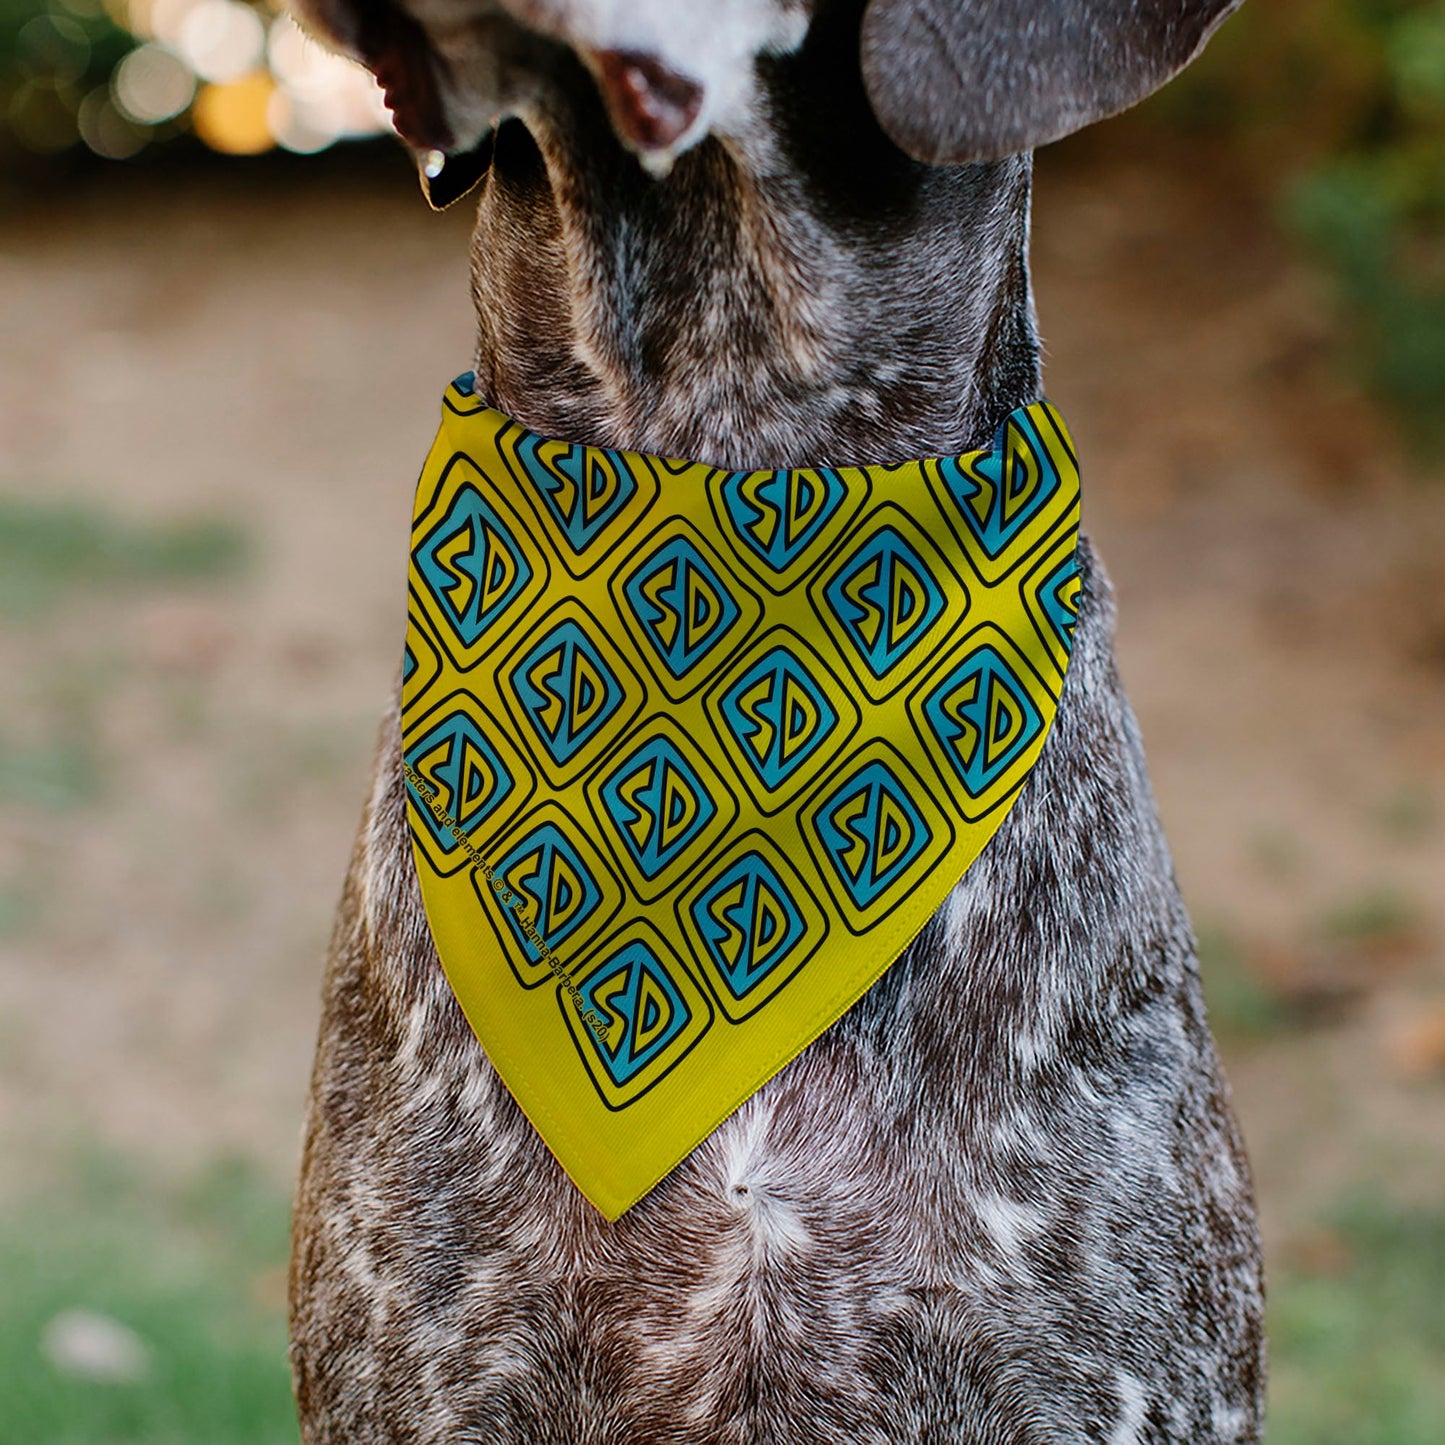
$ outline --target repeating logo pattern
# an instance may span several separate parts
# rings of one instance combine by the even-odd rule
[[[510,848],[496,868],[505,886],[528,901],[535,931],[555,947],[564,944],[586,923],[604,901],[601,888],[575,846],[556,822],[543,822]],[[504,915],[518,945],[535,961],[538,956],[536,948],[526,936],[514,912],[508,909]]]
[[[623,591],[644,633],[673,677],[682,678],[718,646],[741,616],[740,608],[719,574],[685,536],[675,536],[654,553],[628,578]]]
[[[611,1031],[616,1041],[602,1052],[603,1062],[616,1084],[625,1084],[664,1050],[668,1042],[683,1032],[690,1017],[685,1000],[655,953],[642,942],[634,942],[593,972],[581,986],[583,999],[605,1017],[622,1025]]]
[[[474,896],[495,937],[497,953],[504,956],[520,986],[528,990],[556,980],[540,947],[543,943],[568,963],[587,956],[603,929],[611,924],[624,897],[620,882],[592,839],[567,811],[548,800],[526,814],[498,841],[488,858],[491,874],[476,869],[470,873]]]
[[[636,925],[600,948],[597,963],[580,976],[578,1009],[598,1016],[605,1023],[605,1041],[588,1032],[583,1042],[583,1063],[608,1110],[628,1109],[672,1072],[708,1029],[714,1014],[706,997],[681,962],[647,925]],[[579,1038],[574,1012],[564,1014],[575,1038]]]
[[[840,721],[838,712],[796,651],[785,645],[774,646],[725,690],[720,701],[721,715],[741,754],[766,790],[777,790],[823,746]]]
[[[1016,411],[1004,425],[992,451],[938,461],[925,467],[944,521],[962,541],[980,578],[991,584],[1035,552],[1039,539],[1053,528],[1077,501],[1077,464],[1063,424],[1051,407],[1042,405]]]
[[[723,505],[736,536],[753,555],[775,574],[786,574],[813,543],[819,540],[845,498],[848,490],[837,470],[822,470],[770,471],[728,474],[721,487]]]
[[[805,939],[806,925],[803,913],[774,867],[761,852],[754,850],[744,855],[706,889],[693,905],[693,916],[708,953],[733,997],[741,1002],[773,971],[783,964]]]
[[[983,797],[1025,749],[1040,737],[1044,721],[1021,680],[994,646],[985,643],[954,668],[931,694],[925,706],[926,715],[971,797]]]
[[[415,817],[420,818],[430,863],[440,872],[455,872],[465,861],[465,840],[491,822],[501,825],[524,803],[532,788],[532,778],[525,764],[501,737],[495,723],[470,694],[457,693],[403,734],[403,755],[406,763],[421,780],[431,796],[420,799],[414,786],[408,785]]]
[[[886,467],[739,472],[540,439],[469,397],[449,395],[442,430],[418,489],[403,692],[404,744],[419,879],[443,966],[490,1056],[573,1176],[614,1218],[771,1073],[872,983],[923,925],[991,835],[1039,754],[1054,718],[1080,606],[1077,468],[1063,423],[1044,403],[1012,414],[986,453]]]
[[[464,646],[473,645],[517,597],[531,577],[531,568],[512,532],[475,486],[462,485],[444,516],[414,551],[414,572],[432,596]]]
[[[575,553],[582,554],[637,492],[637,479],[620,453],[612,450],[546,442],[531,433],[523,433],[517,447],[517,456],[527,477],[555,519],[567,543]]]
[[[1031,423],[1023,419],[1009,422],[1003,450],[978,457],[970,464],[949,458],[940,463],[941,474],[959,512],[990,557],[996,558],[1045,503],[1058,481],[1058,473],[1047,464],[1042,446]]]
[[[603,658],[599,649],[576,620],[563,619],[529,650],[511,673],[512,686],[537,737],[555,763],[564,764],[595,737],[625,699],[624,687]]]
[[[717,814],[717,805],[698,772],[670,738],[658,734],[627,755],[601,786],[601,795],[615,836],[646,879],[653,879],[670,866],[699,836]]]
[[[470,831],[506,799],[516,783],[490,742],[467,712],[459,710],[440,721],[406,752],[407,761],[435,791],[439,802],[464,833]],[[434,832],[445,852],[456,846],[455,840],[443,831],[441,823],[433,817]]]
[[[692,886],[681,895],[675,907],[688,957],[698,960],[712,996],[727,1019],[738,1024],[769,1008],[772,1000],[804,971],[830,934],[827,913],[816,895],[817,889],[789,859],[803,854],[801,848],[754,830],[702,869]]]
[[[916,735],[953,792],[958,814],[970,824],[994,826],[1037,760],[1057,704],[1056,683],[1039,661],[1052,658],[1039,637],[1028,649],[1018,646],[1020,636],[1029,641],[1029,633],[1012,635],[987,622],[966,634],[914,691],[908,704]]]
[[[919,554],[894,527],[884,527],[850,558],[825,591],[826,600],[874,677],[883,678],[920,641],[944,610],[944,595],[939,582]]]
[[[906,784],[886,765],[875,760],[848,778],[824,803],[818,814],[818,836],[835,873],[860,911],[867,909],[900,878],[927,847],[932,835]]]
[[[1059,562],[1047,575],[1039,588],[1039,596],[1046,616],[1065,652],[1072,650],[1074,628],[1077,620],[1079,585],[1079,570],[1076,556],[1071,554]]]

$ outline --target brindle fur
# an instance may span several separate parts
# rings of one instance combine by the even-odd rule
[[[329,1442],[497,1442],[501,1445],[748,1445],[1255,1442],[1263,1403],[1262,1276],[1249,1174],[1201,1001],[1194,943],[1156,815],[1136,726],[1114,668],[1112,594],[1085,541],[1074,656],[1049,742],[997,835],[913,944],[869,992],[618,1221],[608,1224],[565,1177],[475,1041],[440,970],[423,911],[406,830],[394,697],[332,944],[296,1210],[291,1280],[293,1365],[305,1440]],[[471,0],[529,59],[484,186],[474,248],[478,391],[542,434],[743,466],[893,461],[981,445],[1007,411],[1041,394],[1027,259],[1029,159],[944,168],[916,165],[877,130],[858,76],[856,3],[821,4],[800,50],[761,61],[745,112],[720,118],[662,181],[645,174],[612,134],[591,79],[564,46],[521,27],[542,6]]]

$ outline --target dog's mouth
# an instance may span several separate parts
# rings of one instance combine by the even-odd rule
[[[349,11],[354,21],[354,36],[346,38],[363,64],[373,73],[381,86],[397,133],[418,152],[451,151],[455,143],[442,98],[442,64],[419,21],[389,0],[369,0]]]
[[[670,166],[673,148],[695,123],[703,104],[702,88],[687,78],[665,68],[651,56],[634,52],[606,51],[587,56],[614,129],[648,169],[660,174]],[[470,148],[456,149],[443,112],[433,121],[425,106],[415,105],[415,78],[404,69],[388,80],[392,67],[377,71],[397,132],[418,154],[422,186],[432,208],[443,210],[470,192],[486,175],[494,157],[495,127]]]
[[[420,20],[392,0],[300,0],[309,25],[365,65],[379,82],[395,131],[415,156],[424,194],[433,208],[441,210],[462,198],[486,175],[492,159],[493,137],[489,128],[474,145],[459,145],[444,99],[451,78],[446,60],[437,52]]]
[[[449,153],[435,147],[427,151],[420,161],[420,175],[425,196],[433,209],[443,210],[468,194],[486,175],[491,167],[495,149],[495,131],[489,131],[474,148],[458,153]]]
[[[439,210],[461,198],[486,175],[492,156],[491,132],[541,78],[590,73],[616,136],[654,173],[665,172],[675,155],[693,142],[703,128],[706,94],[702,83],[645,49],[618,45],[593,27],[573,27],[563,10],[511,0],[481,4],[471,19],[457,24],[447,6],[423,0],[292,0],[310,26],[365,65],[378,79],[396,131],[414,153],[429,202]]]

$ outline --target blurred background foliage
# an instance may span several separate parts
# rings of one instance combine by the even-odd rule
[[[1249,182],[1275,191],[1284,227],[1332,272],[1351,325],[1349,355],[1370,388],[1389,402],[1412,441],[1436,455],[1445,450],[1445,59],[1445,0],[1255,0],[1225,27],[1199,65],[1161,95],[1151,114],[1180,128],[1229,137]],[[369,78],[307,41],[276,3],[247,4],[242,0],[0,0],[0,170],[35,181],[82,158],[134,163],[160,148],[187,147],[239,155],[281,150],[308,153],[386,129],[386,112]]]
[[[245,4],[242,0],[0,0],[0,165],[37,181],[50,165],[89,157],[112,162],[133,161],[161,147],[198,147],[221,154],[250,155],[278,149],[311,154],[344,139],[380,134],[388,125],[378,90],[360,70],[309,42],[278,6]]]
[[[1199,64],[1157,98],[1156,109],[1182,127],[1231,137],[1250,183],[1274,191],[1285,229],[1331,270],[1353,325],[1349,354],[1372,390],[1391,405],[1412,439],[1435,454],[1445,447],[1445,144],[1445,0],[1255,0],[1222,30]]]
[[[279,496],[292,482],[304,432],[287,432],[283,452],[245,451],[258,474],[249,524],[140,515],[135,496],[107,472],[96,490],[114,488],[116,511],[52,494],[50,473],[20,477],[19,463],[0,457],[27,490],[0,505],[0,643],[11,640],[10,678],[30,676],[44,727],[29,732],[7,703],[0,737],[0,798],[23,845],[0,851],[0,941],[46,950],[45,1007],[84,1014],[65,990],[72,957],[114,966],[115,932],[147,956],[155,936],[188,960],[167,933],[153,934],[132,914],[94,926],[83,899],[67,893],[54,818],[77,820],[126,854],[157,850],[155,818],[185,818],[136,759],[190,758],[195,790],[227,801],[198,812],[195,878],[177,866],[174,894],[142,875],[137,907],[182,935],[191,926],[248,995],[313,998],[321,943],[247,898],[270,897],[277,862],[317,854],[320,882],[294,883],[298,919],[325,918],[340,856],[295,822],[323,804],[349,827],[372,730],[375,694],[366,686],[335,684],[328,711],[308,692],[351,655],[391,644],[368,619],[332,643],[316,617],[346,619],[333,598],[307,622],[267,624],[263,598],[278,592],[284,534],[267,530],[262,483]],[[1368,876],[1379,883],[1280,945],[1258,922],[1211,926],[1205,873],[1201,954],[1214,1026],[1259,1111],[1246,1121],[1255,1138],[1298,1138],[1298,1152],[1357,1156],[1362,1184],[1338,1199],[1331,1185],[1283,1219],[1270,1265],[1274,1445],[1436,1445],[1445,1436],[1445,1195],[1395,1188],[1395,1168],[1365,1157],[1363,1137],[1396,1148],[1381,1098],[1407,1097],[1428,1123],[1445,1076],[1445,1010],[1420,1008],[1400,1025],[1398,1093],[1381,1094],[1374,1053],[1346,1054],[1352,1089],[1332,1096],[1322,1048],[1356,1047],[1340,1016],[1354,1009],[1364,1037],[1393,1016],[1367,1012],[1389,982],[1440,955],[1431,927],[1439,877],[1412,894],[1404,863],[1438,844],[1445,812],[1429,786],[1445,759],[1438,714],[1427,706],[1403,708],[1445,662],[1438,549],[1421,529],[1430,566],[1400,566],[1399,605],[1360,583],[1339,552],[1312,550],[1303,526],[1284,532],[1269,511],[1256,534],[1289,541],[1297,565],[1264,548],[1268,605],[1247,624],[1225,613],[1230,662],[1253,647],[1275,672],[1319,635],[1344,655],[1364,654],[1337,614],[1316,607],[1297,577],[1319,566],[1321,598],[1345,594],[1385,642],[1419,636],[1406,686],[1380,691],[1401,702],[1418,769],[1359,823]],[[16,1202],[0,1196],[0,1445],[286,1445],[296,1439],[285,1365],[284,1313],[287,1199],[278,1181],[252,1159],[157,1179],[148,1165],[90,1144],[43,1172],[33,1160],[0,1165],[15,1180],[40,1177]],[[1341,329],[1336,365],[1387,403],[1410,439],[1445,457],[1445,0],[1254,0],[1219,35],[1201,62],[1137,115],[1161,139],[1166,166],[1188,167],[1195,139],[1228,158],[1223,174],[1248,195],[1270,200],[1281,236],[1329,276],[1347,327]],[[114,179],[175,165],[245,177],[247,194],[270,186],[278,155],[346,149],[390,184],[400,169],[376,87],[360,71],[309,43],[277,7],[242,0],[0,0],[0,212],[18,200],[42,204],[77,184],[101,181],[97,205],[110,206]],[[208,209],[166,256],[196,249],[197,275],[178,278],[176,310],[152,335],[151,292],[95,319],[51,316],[72,292],[78,311],[120,288],[125,246],[144,248],[141,226],[105,236],[104,283],[74,275],[79,248],[70,246],[29,324],[81,336],[101,378],[130,385],[148,408],[184,379],[168,367],[195,366],[194,333],[210,330],[208,315],[186,326],[176,317],[243,269],[239,251],[217,260],[216,236],[239,217],[202,186],[165,210],[166,218]],[[1227,580],[1199,592],[1212,616],[1240,597],[1250,554],[1245,500],[1258,493],[1290,494],[1276,461],[1251,461],[1228,504],[1241,510],[1217,524],[1178,520],[1184,548],[1161,548],[1172,495],[1144,481],[1180,472],[1211,517],[1226,516],[1203,471],[1226,473],[1258,449],[1257,416],[1247,409],[1197,476],[1152,450],[1108,459],[1114,478],[1134,476],[1133,531],[1116,521],[1121,568],[1132,555],[1166,556],[1159,591],[1172,597],[1201,557],[1228,556]],[[276,275],[245,271],[265,315],[295,311],[260,332],[264,359],[236,395],[261,391],[259,377],[277,374],[285,400],[344,372],[367,325],[346,328],[326,312],[331,256],[297,262],[297,235],[258,222],[245,239],[280,237]],[[1275,804],[1271,823],[1281,829],[1252,849],[1273,901],[1319,872],[1339,827],[1320,826],[1318,837],[1287,832],[1291,819],[1308,818],[1302,794]],[[385,275],[428,297],[430,250],[370,251],[370,216],[354,195],[327,198],[325,216],[347,230],[347,251],[374,294]],[[1362,555],[1384,535],[1321,489],[1314,525],[1357,537]],[[1089,333],[1073,353],[1093,356],[1106,305],[1116,292],[1089,292],[1087,264],[1067,270]],[[1179,619],[1153,594],[1147,569],[1132,563],[1133,626],[1157,614],[1173,656]],[[0,1064],[27,1081],[27,1016],[0,1010]],[[1278,404],[1265,371],[1250,373],[1229,350],[1220,371],[1252,400]],[[1196,296],[1201,256],[1222,254],[1213,236],[1190,249],[1189,237],[1209,230],[1159,231],[1161,250],[1179,237]],[[1117,394],[1136,332],[1116,327],[1101,389]],[[1410,518],[1439,515],[1438,489],[1417,488],[1414,514],[1394,491],[1378,511]],[[1149,336],[1157,303],[1177,275],[1150,252]],[[175,979],[148,986],[165,999],[164,1029],[190,997]],[[1118,241],[1128,228],[1104,229],[1114,270],[1145,269]],[[1329,778],[1379,780],[1379,761],[1352,759]],[[152,707],[165,725],[143,748],[129,730]],[[1387,762],[1404,750],[1382,722],[1368,735]],[[218,1072],[207,1099],[258,1090]],[[1086,250],[1076,231],[1040,232],[1040,244]],[[293,723],[275,692],[280,679],[305,699]],[[1283,744],[1255,742],[1273,784]],[[1192,758],[1220,753],[1186,729],[1181,747]],[[301,976],[300,984],[257,981],[272,953],[276,972]],[[1140,670],[1141,683],[1166,671],[1162,644]],[[1322,445],[1333,446],[1360,414],[1347,408]],[[1196,399],[1219,426],[1222,408],[1207,384]],[[1212,884],[1245,912],[1237,878]],[[1167,728],[1151,739],[1151,762],[1167,761]],[[236,594],[209,601],[206,588],[229,578]],[[1342,1104],[1366,1098],[1354,1123],[1341,1123]],[[298,191],[275,188],[275,210],[295,204]],[[1181,446],[1216,434],[1198,421]],[[1151,204],[1162,189],[1156,168],[1145,178]],[[1287,639],[1266,656],[1258,632]],[[1076,197],[1067,215],[1087,222],[1091,212]],[[304,482],[343,470],[333,457]],[[292,1129],[300,1100],[282,1092]],[[1311,390],[1305,415],[1318,417],[1321,395]],[[397,375],[418,364],[411,353],[394,362]]]

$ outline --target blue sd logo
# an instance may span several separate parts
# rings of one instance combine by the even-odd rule
[[[1043,611],[1065,652],[1071,652],[1077,616],[1080,583],[1077,556],[1072,553],[1048,574],[1038,588],[1038,595]]]
[[[987,792],[1037,738],[1045,725],[1025,686],[995,647],[985,644],[953,668],[926,700],[923,711],[968,792],[976,798]]]
[[[504,523],[476,488],[466,484],[459,489],[446,514],[417,547],[414,556],[419,575],[463,644],[470,647],[528,583],[532,570]]]
[[[824,850],[858,910],[866,910],[898,880],[929,843],[931,835],[928,825],[893,772],[881,762],[871,762],[842,784],[817,812],[815,827]]]
[[[533,907],[532,926],[549,948],[557,949],[575,932],[601,903],[601,890],[574,847],[556,825],[545,821],[510,849],[496,868],[504,883]],[[534,963],[541,956],[525,934],[514,910],[506,907],[500,911],[519,945]]]
[[[679,679],[719,644],[741,613],[738,606],[715,571],[686,537],[673,537],[632,574],[624,586],[624,594],[650,642],[672,675]]]
[[[691,910],[702,940],[731,994],[740,1001],[787,959],[806,932],[805,920],[774,867],[755,850],[742,856],[696,899]]]
[[[789,470],[731,473],[723,483],[721,494],[728,518],[737,534],[755,555],[775,572],[785,572],[820,534],[845,495],[845,486],[835,470]]]
[[[682,994],[655,953],[643,941],[635,940],[589,974],[579,986],[583,1009],[592,1008],[607,1022],[608,1043],[604,1045],[593,1035],[588,1035],[615,1085],[625,1085],[661,1054],[685,1029],[692,1015]]]
[[[631,754],[601,788],[601,799],[612,821],[638,868],[650,880],[668,867],[701,832],[716,813],[716,806],[687,760],[668,738],[658,735]]]
[[[782,785],[793,772],[811,756],[837,725],[838,714],[801,662],[783,646],[774,647],[747,670],[721,697],[721,712],[742,753],[766,788],[773,791]]]
[[[827,587],[825,595],[829,605],[870,670],[880,679],[916,644],[944,609],[944,595],[921,558],[897,530],[888,525],[873,534]]]
[[[516,783],[496,752],[469,714],[459,709],[437,724],[407,750],[406,760],[436,793],[436,803],[467,834],[507,798]],[[435,815],[431,805],[412,788],[420,816],[425,820],[444,854],[460,846],[447,825]]]
[[[955,459],[941,459],[938,473],[969,529],[990,558],[995,560],[1054,494],[1060,483],[1060,474],[1030,422],[1010,419],[1003,427],[992,451],[974,461],[966,471]]]
[[[554,762],[563,766],[595,736],[625,697],[623,688],[602,657],[598,649],[576,622],[567,619],[548,632],[511,671],[511,683],[525,713]]]
[[[548,443],[528,432],[519,443],[517,453],[524,469],[575,553],[581,554],[635,494],[636,483],[621,455],[611,450],[570,445],[560,449],[550,463],[542,458],[539,449]]]

